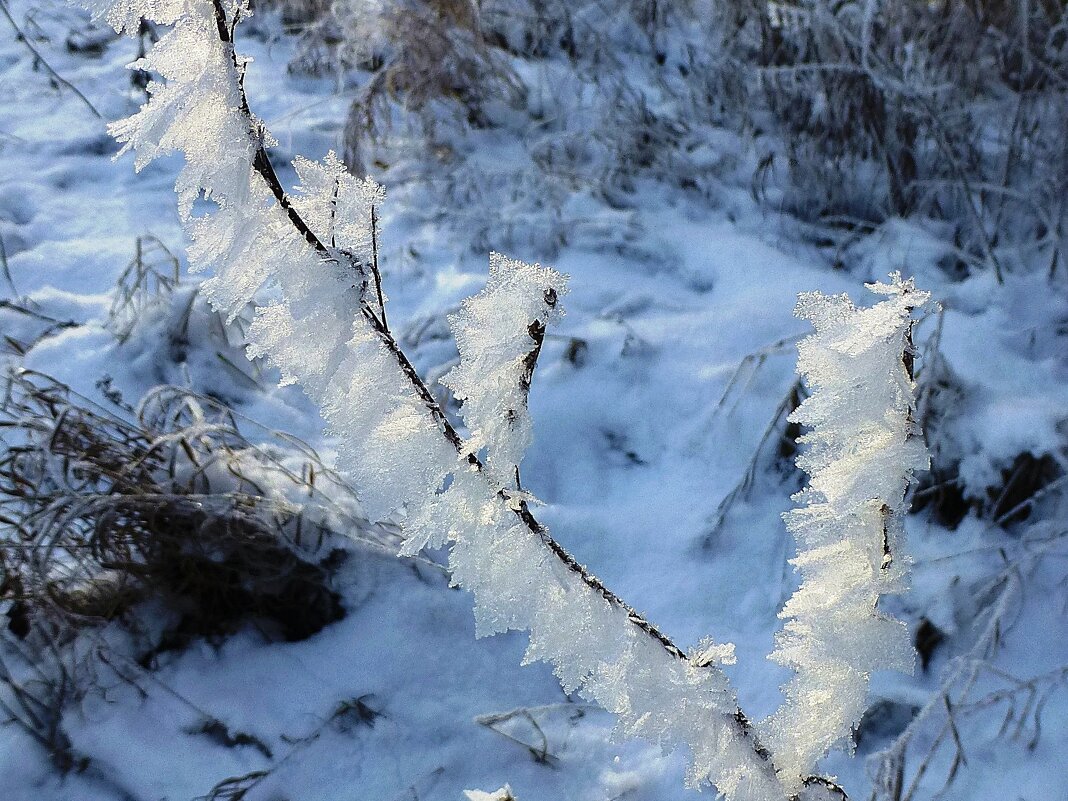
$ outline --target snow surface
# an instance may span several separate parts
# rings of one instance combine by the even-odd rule
[[[794,379],[793,339],[808,332],[791,314],[798,292],[817,290],[863,298],[862,284],[900,268],[942,303],[941,353],[965,393],[946,426],[973,493],[980,496],[1017,452],[1061,453],[1068,400],[1068,363],[1058,329],[1068,316],[1063,292],[1050,292],[1042,276],[1008,276],[1005,288],[981,274],[952,284],[936,265],[951,244],[917,223],[892,222],[854,246],[846,271],[834,271],[789,221],[762,211],[730,174],[715,205],[642,185],[640,245],[655,253],[668,242],[672,254],[658,267],[611,252],[621,234],[613,210],[590,204],[591,232],[561,251],[553,266],[570,276],[566,316],[545,343],[529,399],[535,439],[524,461],[523,485],[546,504],[537,512],[564,545],[616,592],[685,647],[706,638],[736,643],[738,665],[726,668],[751,719],[775,709],[789,672],[767,661],[782,606],[796,582],[786,563],[794,548],[780,517],[797,480],[765,469],[717,527],[719,502],[735,487]],[[512,633],[476,641],[471,597],[449,589],[440,571],[363,553],[342,577],[348,616],[304,643],[265,643],[251,630],[215,647],[200,643],[129,684],[104,687],[64,717],[64,728],[92,768],[60,778],[36,745],[16,726],[0,727],[0,791],[10,801],[193,799],[227,778],[274,767],[245,799],[459,799],[464,789],[510,786],[520,799],[684,799],[685,758],[638,741],[611,743],[611,716],[565,695],[547,665],[521,666],[526,637]],[[160,345],[172,321],[162,310],[121,345],[105,327],[111,289],[133,252],[134,238],[150,231],[178,254],[184,247],[172,188],[179,163],[166,158],[135,175],[98,119],[66,89],[56,89],[9,30],[0,41],[0,230],[16,296],[53,318],[79,323],[48,334],[21,361],[98,398],[103,377],[130,402],[162,380],[218,393],[251,417],[332,450],[312,406],[293,388],[272,388],[277,376],[249,365],[245,380],[216,355],[236,351],[208,340],[206,318],[192,327],[203,336],[180,360]],[[915,559],[913,589],[893,609],[913,625],[925,615],[954,637],[925,674],[875,676],[874,698],[922,708],[960,665],[946,658],[970,648],[985,586],[1010,570],[1024,576],[994,663],[1020,679],[1053,671],[1068,662],[1064,608],[1064,548],[1053,525],[1008,534],[970,516],[952,533],[917,515],[905,521]],[[382,210],[382,265],[395,331],[431,331],[486,281],[486,254],[472,252],[462,233],[434,225],[412,182],[393,188],[388,173],[376,176],[392,195]],[[1063,683],[1048,696],[1037,741],[999,731],[1005,707],[970,712],[959,725],[967,759],[944,799],[1060,798],[1067,784],[1068,703]],[[327,83],[286,77],[289,47],[266,18],[241,45],[256,58],[246,82],[252,105],[279,140],[276,164],[298,153],[317,159],[337,145],[347,102]],[[11,2],[16,21],[38,6],[35,46],[111,120],[133,113],[142,99],[122,67],[136,56],[134,41],[114,40],[97,59],[66,52],[62,37],[85,18],[65,7]],[[862,758],[890,742],[877,734],[861,742],[855,759],[836,752],[822,763],[857,798],[866,797],[870,783]],[[423,375],[440,374],[455,363],[455,349],[429,335],[411,353]],[[228,747],[196,732],[209,717],[266,745]],[[4,307],[2,332],[26,341],[38,333],[39,323]],[[941,752],[926,773],[916,798],[930,798],[941,786],[951,761]],[[945,720],[937,703],[917,741],[930,742]],[[372,726],[348,712],[358,699],[375,713]],[[916,331],[921,353],[938,322],[932,317]],[[997,692],[999,679],[986,673],[976,680],[983,691]]]

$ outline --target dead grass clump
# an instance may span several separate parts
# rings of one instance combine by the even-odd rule
[[[364,139],[378,140],[404,117],[433,142],[433,132],[440,119],[455,119],[472,128],[486,128],[491,124],[485,108],[487,102],[514,104],[524,90],[504,54],[485,39],[476,6],[466,0],[408,0],[387,4],[358,0],[335,0],[331,9],[339,29],[339,57],[343,63],[368,66],[372,74],[352,106],[346,126],[346,162],[358,171],[367,167],[361,145]]]
[[[330,521],[348,513],[340,506],[330,514],[321,513],[317,476],[324,486],[342,487],[308,450],[283,452],[254,446],[240,433],[234,416],[220,404],[174,388],[160,388],[147,395],[132,420],[98,406],[47,377],[23,371],[9,377],[0,406],[0,429],[5,447],[0,455],[0,567],[9,634],[25,638],[34,626],[75,629],[127,617],[142,601],[161,601],[175,620],[156,639],[155,650],[178,647],[193,637],[226,635],[252,622],[267,636],[291,640],[304,639],[344,615],[340,597],[330,584],[341,553],[331,547]],[[314,503],[304,506],[297,495]]]
[[[350,549],[342,549],[338,535],[395,552],[395,534],[372,530],[359,516],[359,505],[348,485],[320,462],[315,452],[290,436],[257,427],[264,445],[253,444],[242,432],[256,425],[218,402],[187,390],[162,385],[147,394],[136,410],[118,402],[113,410],[102,407],[47,376],[21,369],[8,375],[0,389],[0,665],[0,713],[42,746],[60,772],[96,770],[73,746],[63,727],[63,715],[92,691],[104,692],[117,680],[138,687],[128,670],[154,667],[161,653],[180,648],[197,638],[217,639],[251,626],[270,639],[303,640],[345,615],[345,608],[332,578]]]
[[[955,243],[970,268],[991,270],[999,279],[1015,266],[1042,267],[1056,273],[1063,248],[1065,182],[1068,171],[1061,131],[1068,116],[1068,7],[1059,2],[1006,3],[1002,0],[892,0],[827,2],[823,0],[782,0],[754,5],[725,46],[735,63],[755,68],[763,98],[782,136],[783,154],[791,172],[786,205],[802,218],[840,223],[877,223],[889,217],[923,216],[955,223]]]

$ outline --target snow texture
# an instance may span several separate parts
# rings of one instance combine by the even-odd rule
[[[904,360],[912,356],[913,311],[927,303],[929,295],[894,273],[890,284],[868,284],[870,291],[887,298],[871,308],[858,309],[847,296],[804,293],[794,313],[812,323],[816,332],[800,342],[798,367],[812,393],[792,414],[789,420],[811,427],[799,440],[807,446],[796,462],[810,477],[808,486],[793,497],[799,506],[783,516],[799,547],[793,563],[804,581],[779,615],[787,620],[770,658],[797,671],[785,689],[786,701],[761,727],[787,790],[795,793],[828,749],[849,737],[866,709],[869,678],[873,671],[890,667],[910,672],[915,658],[906,626],[877,610],[879,597],[905,590],[910,561],[902,540],[905,491],[913,471],[927,469],[929,456],[914,421],[914,385]]]

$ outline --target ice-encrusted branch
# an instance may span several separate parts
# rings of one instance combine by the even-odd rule
[[[688,779],[695,786],[709,781],[731,800],[781,801],[796,789],[786,790],[768,751],[739,707],[720,664],[729,658],[729,649],[711,643],[693,660],[572,558],[463,442],[387,327],[376,258],[374,212],[382,190],[372,181],[355,179],[332,156],[321,164],[298,160],[299,193],[287,196],[267,156],[270,134],[251,113],[241,83],[246,62],[234,50],[233,31],[240,17],[249,15],[244,2],[229,11],[220,0],[90,0],[118,29],[135,30],[141,17],[173,26],[147,56],[132,66],[164,76],[166,83],[149,86],[150,100],[136,115],[112,126],[113,133],[136,152],[138,169],[160,154],[182,151],[186,161],[176,185],[179,210],[193,245],[188,250],[194,268],[212,267],[204,292],[219,309],[231,314],[265,296],[279,299],[260,306],[248,333],[250,354],[267,356],[287,381],[301,384],[339,440],[338,467],[354,478],[369,516],[403,515],[410,543],[451,544],[450,567],[455,582],[474,593],[479,634],[523,628],[531,633],[526,659],[550,661],[565,688],[579,691],[617,716],[620,731],[668,746],[686,745],[693,754]],[[469,385],[468,401],[480,397],[468,411],[472,432],[482,432],[493,459],[518,462],[522,437],[493,456],[492,428],[498,421],[484,387]],[[519,392],[524,394],[550,313],[538,307],[515,339],[521,354]],[[808,777],[790,788],[845,795],[827,779]],[[199,196],[215,202],[214,211],[194,216],[193,203]],[[563,286],[553,276],[549,286],[558,296]],[[477,348],[467,350],[466,358],[481,358]],[[543,306],[556,306],[543,290]]]
[[[896,274],[889,284],[869,284],[869,289],[886,298],[871,308],[857,309],[846,295],[802,294],[795,314],[812,322],[816,332],[800,343],[798,367],[812,393],[789,418],[811,428],[800,440],[807,446],[796,462],[811,476],[807,487],[793,498],[800,505],[783,516],[799,547],[793,563],[802,575],[802,584],[779,616],[788,619],[770,658],[797,671],[785,688],[786,702],[760,729],[787,790],[795,791],[826,750],[849,737],[865,709],[870,672],[880,669],[912,670],[914,654],[905,625],[878,611],[880,596],[905,590],[909,563],[902,539],[906,489],[913,471],[928,467],[927,451],[914,423],[914,388],[911,371],[913,310],[924,305],[930,296]]]
[[[470,433],[463,449],[471,454],[485,448],[485,464],[502,488],[515,479],[515,489],[519,491],[518,467],[532,440],[532,425],[527,406],[533,373],[548,326],[562,315],[559,300],[566,291],[566,277],[552,269],[507,258],[499,253],[490,253],[490,279],[482,291],[464,301],[462,311],[449,317],[460,354],[460,363],[440,379],[463,404],[462,413]]]
[[[140,16],[174,26],[136,67],[164,76],[168,83],[150,86],[150,100],[135,116],[113,125],[113,133],[136,152],[139,169],[162,153],[182,151],[186,162],[176,184],[180,213],[193,242],[188,252],[193,267],[214,269],[203,290],[217,307],[231,314],[258,298],[261,287],[272,286],[281,300],[261,307],[248,333],[250,354],[267,356],[287,381],[300,383],[340,441],[337,466],[354,477],[369,516],[384,517],[404,505],[410,535],[452,541],[450,564],[455,581],[475,593],[481,633],[517,627],[532,632],[528,659],[549,659],[566,686],[579,689],[618,716],[622,731],[668,745],[688,744],[694,753],[690,782],[710,781],[732,798],[782,799],[783,789],[717,665],[695,667],[674,644],[592,576],[556,543],[522,503],[516,504],[483,473],[368,300],[367,256],[331,244],[330,215],[314,213],[330,205],[316,171],[303,165],[303,199],[291,200],[283,190],[265,152],[270,136],[250,112],[242,90],[243,61],[233,50],[232,27],[247,6],[226,15],[219,0],[157,0],[143,5],[107,4],[96,8],[118,28],[132,30]],[[357,207],[373,206],[380,190],[373,182],[351,180],[347,185]],[[202,194],[217,205],[213,212],[193,217],[193,203]]]

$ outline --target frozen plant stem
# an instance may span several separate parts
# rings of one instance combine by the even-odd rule
[[[527,264],[493,252],[490,256],[490,277],[485,289],[463,302],[462,311],[449,317],[460,355],[460,363],[440,380],[463,404],[463,416],[471,433],[464,447],[464,453],[485,452],[484,466],[502,491],[514,479],[516,493],[522,493],[518,467],[533,438],[533,428],[528,409],[528,400],[534,371],[547,327],[562,315],[558,301],[566,291],[567,278],[551,268]],[[518,495],[512,500],[518,502],[524,496]]]
[[[879,597],[906,589],[909,560],[902,546],[906,493],[911,472],[928,467],[927,451],[915,425],[911,335],[913,310],[927,302],[929,296],[895,273],[890,284],[870,284],[868,288],[887,299],[871,308],[857,309],[848,297],[803,293],[796,313],[812,322],[816,332],[800,342],[798,368],[812,392],[788,418],[811,428],[798,440],[808,446],[796,461],[811,477],[806,488],[793,497],[800,505],[783,516],[799,547],[794,563],[804,581],[779,615],[787,620],[770,658],[797,671],[785,688],[786,701],[760,729],[789,790],[829,748],[848,739],[865,710],[870,673],[882,669],[912,670],[914,655],[906,625],[879,612]]]
[[[228,49],[233,61],[234,73],[241,99],[241,110],[249,124],[249,135],[256,147],[253,165],[297,230],[324,260],[337,261],[336,252],[324,245],[302,219],[287,197],[263,144],[263,131],[253,119],[243,87],[242,70],[238,64],[232,38],[232,28],[226,23],[226,14],[221,0],[212,0],[220,40]],[[630,621],[658,641],[673,656],[686,661],[686,653],[594,577],[554,540],[524,504],[515,513],[527,528],[538,534],[559,559],[571,570],[582,576],[585,582],[612,603],[625,610]],[[381,341],[395,358],[416,392],[439,424],[444,435],[458,450],[462,450],[462,439],[386,326],[380,277],[376,281],[376,292],[382,307],[381,319],[365,306],[361,312],[370,317]],[[467,460],[480,471],[483,467],[476,455],[468,454]],[[739,711],[740,725],[748,734],[749,722]],[[531,352],[535,362],[542,343],[539,337],[537,349]],[[377,233],[372,226],[372,235],[377,243]],[[508,500],[502,491],[502,500]],[[235,13],[234,26],[238,22]]]
[[[26,35],[21,29],[14,18],[5,0],[0,0],[0,12],[8,21],[15,32],[17,41],[21,41],[34,57],[35,64],[40,64],[49,74],[55,86],[62,85],[71,90],[75,95],[90,111],[97,119],[103,119],[103,115],[99,111],[80,90],[69,81],[62,77],[48,62],[34,46]]]
[[[87,0],[118,29],[135,33],[144,17],[172,28],[134,68],[160,75],[168,82],[149,84],[149,100],[136,115],[111,125],[113,134],[136,152],[138,170],[160,154],[180,150],[187,161],[176,183],[180,215],[191,238],[190,263],[197,269],[212,266],[215,274],[202,287],[216,308],[231,315],[257,299],[260,287],[273,286],[280,300],[260,306],[248,331],[249,355],[267,357],[287,383],[300,383],[339,440],[337,465],[354,479],[369,517],[405,514],[406,552],[449,543],[452,581],[473,593],[478,635],[518,629],[531,632],[526,661],[549,661],[565,689],[579,692],[616,715],[621,735],[645,738],[666,748],[687,746],[693,755],[687,780],[695,788],[710,782],[731,801],[782,801],[787,798],[846,797],[840,787],[809,773],[831,741],[806,744],[803,758],[779,761],[741,709],[723,669],[731,648],[711,644],[693,659],[575,561],[534,517],[520,488],[510,486],[530,437],[525,400],[546,328],[556,317],[567,279],[550,269],[491,255],[490,282],[452,321],[461,355],[461,365],[445,379],[462,396],[470,437],[462,440],[388,329],[378,263],[377,210],[383,191],[372,181],[352,178],[332,153],[321,163],[295,159],[300,185],[292,196],[285,192],[268,157],[271,136],[250,111],[242,81],[245,62],[234,50],[233,31],[248,6],[239,3],[231,15],[221,0]],[[902,371],[904,346],[895,336],[910,321],[908,304],[886,301],[867,311],[839,307],[841,322],[859,353],[874,352],[882,359],[869,366],[875,372]],[[868,455],[872,472],[897,464],[876,447]],[[193,203],[202,195],[216,203],[214,212],[193,217]],[[898,282],[885,291],[896,298],[911,291]],[[908,477],[896,472],[888,480],[896,487]]]

